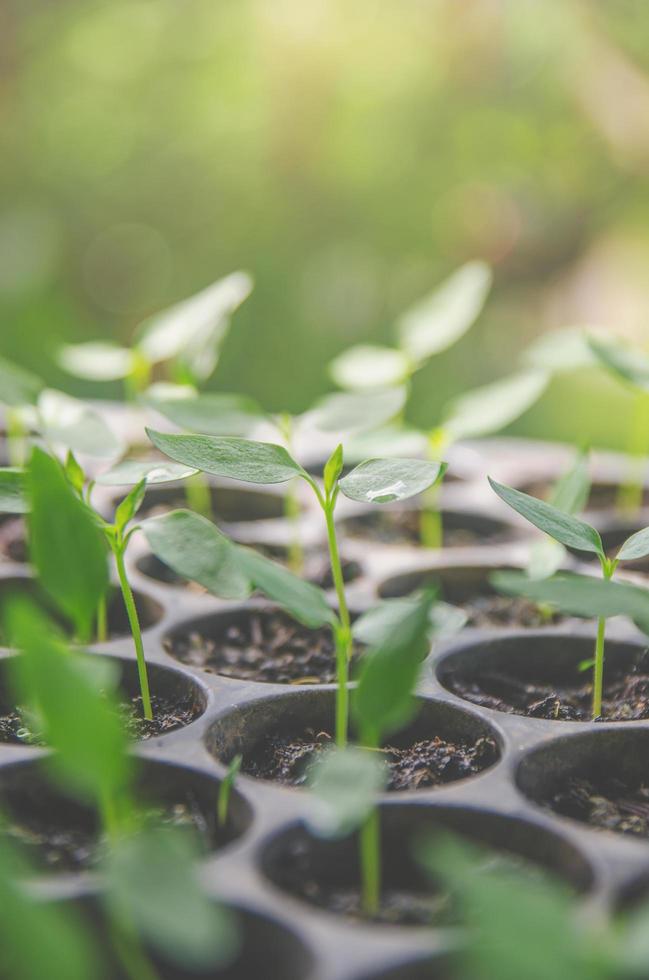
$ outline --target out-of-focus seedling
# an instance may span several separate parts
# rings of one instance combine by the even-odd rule
[[[228,818],[231,793],[241,768],[243,758],[240,754],[236,754],[233,758],[229,765],[227,772],[222,781],[219,790],[217,808],[217,815],[219,827],[225,827]]]
[[[311,488],[323,513],[327,534],[331,568],[338,604],[337,617],[331,611],[326,622],[333,626],[337,657],[338,690],[336,736],[338,745],[345,744],[347,736],[347,682],[352,649],[351,623],[338,547],[334,516],[337,499],[340,493],[353,500],[369,503],[381,504],[406,499],[434,485],[443,476],[445,464],[413,459],[371,459],[361,463],[343,478],[343,448],[339,444],[324,467],[323,488],[279,445],[229,437],[213,437],[197,435],[173,435],[147,430],[153,444],[173,460],[214,475],[257,484],[285,483],[297,477],[305,481]],[[259,556],[249,551],[249,560],[256,569],[266,569]],[[259,588],[268,591],[262,581]]]
[[[599,532],[587,523],[543,501],[490,479],[491,486],[501,499],[531,523],[567,548],[594,554],[598,557],[604,582],[610,582],[620,562],[634,561],[649,555],[649,527],[639,531],[625,540],[614,559],[605,554]],[[576,615],[597,616],[597,634],[594,657],[592,714],[594,719],[601,715],[606,619],[617,612],[608,612],[605,604],[598,608],[596,602],[587,602],[583,613],[573,606],[573,593],[566,588],[566,594],[555,596],[556,583],[573,582],[575,588],[584,588],[584,596],[588,596],[589,578],[581,576],[567,576],[536,582],[531,581],[527,576],[514,573],[499,573],[492,576],[492,582],[499,588],[511,594],[521,595],[538,602],[548,602]],[[632,596],[643,593],[649,603],[649,593],[620,584],[617,592],[609,592],[612,596],[625,594],[627,589]],[[626,613],[623,608],[619,614]]]
[[[571,466],[560,476],[551,490],[548,501],[552,506],[566,514],[578,516],[584,509],[589,498],[591,484],[588,466],[588,451],[579,451]],[[541,541],[536,541],[531,545],[527,571],[531,578],[539,579],[548,577],[557,571],[565,559],[566,553],[565,546],[554,538],[547,536]]]
[[[102,341],[68,345],[59,351],[59,362],[63,368],[76,377],[98,382],[124,380],[127,390],[132,393],[143,391],[149,383],[154,366],[160,364],[167,365],[171,380],[196,386],[207,380],[216,368],[222,345],[228,333],[231,316],[252,291],[252,279],[246,272],[237,271],[215,282],[200,292],[149,318],[137,328],[131,349]]]
[[[9,462],[15,467],[24,466],[27,458],[26,437],[29,430],[29,418],[32,414],[39,395],[45,384],[35,375],[0,357],[0,404],[4,409]]]

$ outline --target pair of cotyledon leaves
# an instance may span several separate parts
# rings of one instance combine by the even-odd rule
[[[495,573],[491,578],[492,583],[502,591],[527,597],[537,602],[548,602],[574,615],[606,617],[624,614],[634,620],[641,629],[649,633],[649,591],[633,584],[609,581],[573,574],[558,575],[547,579],[535,580],[516,572]],[[595,554],[604,565],[609,563],[599,532],[586,522],[552,505],[513,488],[490,479],[491,486],[501,499],[532,524],[567,548]],[[614,559],[614,563],[638,560],[649,555],[649,528],[644,528],[632,535],[623,543]],[[571,491],[566,488],[566,500]]]

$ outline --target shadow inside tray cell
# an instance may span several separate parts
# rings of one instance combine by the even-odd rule
[[[206,691],[195,679],[181,671],[155,664],[147,664],[153,716],[152,720],[144,719],[137,664],[134,659],[95,654],[88,654],[89,662],[100,665],[111,674],[106,682],[115,689],[120,717],[129,738],[136,741],[159,737],[189,725],[203,714],[207,705]],[[21,659],[17,656],[0,660],[0,744],[45,745],[37,724],[25,707],[17,704],[12,694],[15,684],[12,672]]]
[[[339,523],[342,534],[348,537],[386,544],[422,546],[421,526],[422,522],[422,510],[418,507],[385,505],[341,519]],[[465,547],[502,543],[515,537],[520,533],[514,526],[498,519],[477,513],[451,510],[444,508],[441,513],[443,532],[443,546],[448,548]]]
[[[413,569],[385,579],[378,588],[380,598],[393,598],[406,596],[427,586],[435,586],[440,598],[463,609],[467,616],[467,626],[473,628],[534,627],[555,624],[564,618],[559,614],[542,612],[536,604],[524,598],[501,595],[490,585],[489,576],[496,571],[509,571],[516,570],[509,564],[466,564]]]
[[[42,760],[5,765],[0,772],[0,808],[3,814],[3,833],[39,874],[51,875],[92,870],[101,861],[106,845],[96,812],[86,807],[52,782]],[[226,825],[220,828],[217,821],[218,780],[186,767],[147,760],[138,760],[134,798],[152,822],[185,829],[195,834],[204,855],[224,846],[245,832],[253,819],[250,807],[236,791],[231,796]]]
[[[72,638],[72,626],[55,608],[52,602],[34,578],[27,575],[0,578],[0,606],[12,595],[26,596],[33,600]],[[117,587],[111,587],[107,611],[107,639],[111,640],[129,635],[130,627],[127,613],[121,593]],[[163,614],[162,606],[150,596],[134,589],[134,597],[142,630],[149,629],[159,621]],[[3,631],[0,622],[0,646],[8,646],[8,640]]]
[[[18,563],[26,563],[28,559],[28,553],[25,522],[23,518],[18,516],[7,516],[0,520],[0,561],[8,561]]]
[[[641,840],[649,840],[649,728],[614,728],[560,738],[529,752],[520,763],[516,778],[521,791],[533,802],[547,809],[597,830],[610,832]]]
[[[594,638],[549,630],[536,630],[474,640],[443,656],[436,664],[436,675],[444,687],[470,703],[502,712],[553,721],[592,721],[592,670],[587,666],[594,653]],[[635,721],[649,718],[649,656],[645,643],[609,639],[606,644],[602,714],[600,721]]]
[[[471,848],[472,874],[507,873],[520,877],[521,882],[550,878],[577,894],[587,891],[592,885],[594,875],[586,858],[560,835],[520,818],[464,808],[432,805],[384,805],[380,808],[382,889],[379,911],[370,915],[363,910],[360,884],[359,839],[356,834],[341,840],[329,840],[313,835],[304,825],[295,825],[276,836],[267,846],[262,858],[263,873],[279,888],[311,904],[335,914],[358,920],[364,919],[385,924],[445,927],[462,924],[461,905],[443,878],[426,867],[426,857],[434,868],[436,851],[448,850],[449,836]]]
[[[307,781],[309,764],[319,753],[333,744],[335,695],[333,691],[306,690],[250,702],[232,710],[216,722],[209,731],[207,741],[208,750],[226,765],[237,753],[243,756],[242,772],[253,777],[294,787],[304,786]],[[445,703],[420,699],[415,719],[400,732],[386,741],[382,751],[389,770],[388,791],[425,790],[473,777],[493,766],[501,758],[499,739],[488,724],[472,714]]]

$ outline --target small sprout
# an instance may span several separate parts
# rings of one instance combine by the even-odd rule
[[[606,620],[610,615],[626,614],[635,619],[644,618],[649,621],[643,605],[648,601],[646,592],[625,584],[604,591],[591,588],[594,582],[585,576],[556,576],[545,581],[533,582],[527,576],[514,573],[496,573],[491,580],[500,590],[516,595],[521,595],[541,603],[550,603],[570,613],[597,617],[597,634],[594,662],[592,717],[597,718],[601,715],[602,703]],[[490,479],[491,486],[501,499],[536,527],[566,547],[595,554],[600,563],[604,584],[615,585],[610,581],[621,562],[638,560],[649,555],[649,527],[630,536],[622,545],[615,558],[607,557],[598,531],[587,523],[547,503]],[[565,595],[560,591],[565,585]]]
[[[223,779],[219,788],[217,807],[217,818],[219,828],[224,828],[228,820],[231,793],[239,774],[243,760],[243,755],[237,754],[233,758]]]

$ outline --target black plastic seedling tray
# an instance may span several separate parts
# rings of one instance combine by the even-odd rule
[[[213,849],[203,860],[202,871],[208,891],[239,911],[243,929],[242,955],[229,972],[215,976],[269,980],[386,980],[445,976],[444,959],[459,941],[456,929],[370,924],[325,911],[285,890],[286,869],[297,857],[332,872],[355,865],[350,843],[325,844],[309,837],[304,826],[306,792],[240,775],[234,789],[228,828],[216,831],[215,812],[219,783],[233,754],[249,752],[261,736],[289,723],[330,724],[334,686],[275,684],[243,681],[187,666],[170,655],[164,639],[199,622],[222,623],[268,605],[259,599],[233,604],[147,574],[160,571],[141,540],[135,540],[129,558],[133,586],[146,613],[145,648],[154,690],[190,706],[193,720],[184,727],[137,744],[133,750],[143,761],[141,785],[171,803],[189,793]],[[468,629],[437,647],[423,668],[419,694],[423,705],[414,729],[424,737],[490,737],[496,745],[494,761],[476,775],[435,788],[387,794],[381,806],[386,876],[413,880],[418,874],[409,843],[430,827],[448,828],[552,870],[571,887],[586,912],[603,915],[649,886],[649,840],[593,828],[552,811],[545,803],[555,781],[570,773],[608,766],[629,778],[649,778],[649,722],[597,723],[535,719],[475,705],[453,692],[454,679],[490,658],[507,668],[527,657],[573,662],[589,655],[593,630],[586,624],[566,620],[559,625],[539,628]],[[522,567],[532,535],[494,497],[484,479],[487,471],[505,482],[534,487],[553,479],[570,458],[569,450],[537,444],[498,441],[461,449],[463,479],[445,485],[442,502],[455,525],[478,530],[474,544],[432,551],[355,537],[344,529],[364,511],[352,505],[341,507],[342,553],[360,572],[349,587],[350,607],[362,610],[381,597],[406,594],[429,575],[437,577],[451,602],[485,588],[486,574],[495,567]],[[288,541],[279,494],[230,486],[215,489],[216,513],[224,505],[227,531],[239,540],[283,547]],[[58,801],[39,794],[38,763],[47,750],[24,745],[0,744],[0,806],[18,799],[21,806],[60,806]],[[43,887],[55,897],[91,897],[101,885],[91,873],[63,870],[49,875]],[[135,691],[134,655],[127,635],[91,649],[120,663],[125,691]],[[611,623],[610,666],[644,648],[644,639],[630,627]],[[303,541],[315,547],[324,545],[320,519],[304,497]],[[595,465],[603,487],[620,477],[619,460],[606,458]],[[0,566],[2,581],[30,577],[26,566],[5,559]],[[169,488],[151,488],[148,502],[166,504],[170,498]],[[498,533],[489,545],[479,543],[485,526]],[[14,654],[5,649],[0,655],[0,683],[5,659]],[[601,519],[612,527],[617,519],[603,511]]]

